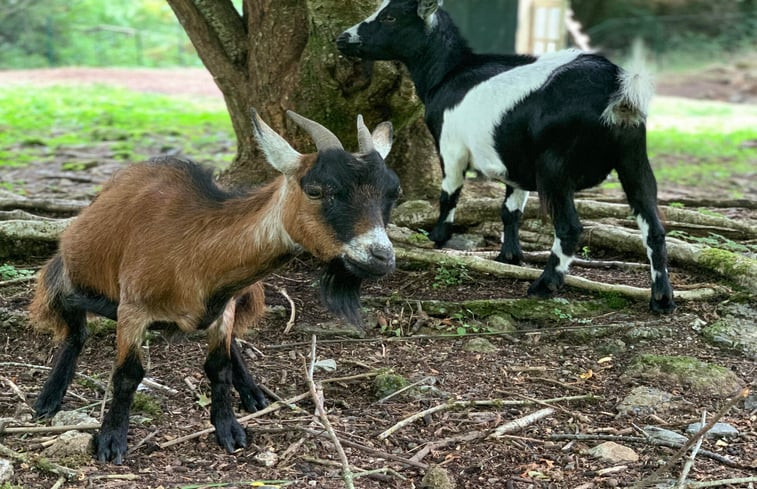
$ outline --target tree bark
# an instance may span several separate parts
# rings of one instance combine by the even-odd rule
[[[274,177],[275,171],[266,164],[254,141],[249,112],[254,106],[266,121],[302,152],[313,150],[310,141],[285,116],[285,110],[291,109],[328,127],[339,137],[348,150],[356,147],[356,115],[362,112],[370,128],[384,120],[391,120],[395,126],[396,144],[400,151],[394,151],[388,162],[401,177],[406,196],[425,199],[438,185],[440,171],[433,158],[408,155],[407,150],[417,146],[425,153],[429,147],[430,135],[418,129],[417,122],[423,110],[409,77],[398,63],[369,63],[340,56],[333,41],[346,28],[368,15],[376,6],[373,0],[244,0],[242,16],[234,7],[231,0],[168,0],[206,67],[213,76],[224,97],[238,141],[236,157],[223,179],[232,184],[260,183]]]

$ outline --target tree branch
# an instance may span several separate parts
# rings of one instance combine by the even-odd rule
[[[233,59],[227,52],[223,43],[204,13],[192,0],[166,0],[171,7],[203,62],[226,97],[238,86],[244,82],[238,78],[240,74],[245,72],[235,68]],[[228,3],[227,8],[234,8],[229,0],[217,0],[217,3]]]

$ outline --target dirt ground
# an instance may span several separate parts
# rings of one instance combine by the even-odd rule
[[[681,401],[674,411],[620,417],[616,405],[639,383],[623,376],[627,366],[640,353],[692,356],[727,367],[753,388],[757,385],[757,365],[742,355],[714,347],[703,340],[697,330],[718,317],[716,302],[682,302],[674,315],[655,316],[640,301],[593,319],[564,322],[557,301],[555,319],[518,323],[515,333],[485,336],[497,349],[485,354],[463,349],[475,334],[457,335],[460,317],[434,317],[421,332],[413,332],[417,299],[455,300],[525,297],[528,282],[498,279],[471,271],[461,285],[435,288],[436,271],[402,264],[392,276],[365,285],[364,300],[372,305],[364,339],[344,333],[319,303],[317,288],[318,263],[302,256],[266,280],[266,297],[271,313],[243,342],[244,355],[257,380],[283,399],[308,391],[304,366],[313,329],[319,329],[317,359],[335,359],[336,372],[316,372],[316,380],[338,379],[324,383],[325,404],[339,438],[354,444],[345,448],[349,461],[360,469],[392,468],[392,472],[358,479],[357,488],[418,488],[429,464],[443,467],[460,488],[583,488],[626,487],[654,470],[676,450],[643,442],[622,442],[639,453],[639,461],[608,464],[585,453],[601,440],[557,440],[554,435],[641,436],[639,427],[650,424],[681,432],[690,423],[699,421],[703,409],[717,413],[726,399],[699,395],[679,385],[653,385],[672,393]],[[210,433],[163,449],[160,445],[211,426],[206,398],[211,391],[202,371],[205,344],[202,335],[183,336],[169,330],[152,331],[144,351],[150,378],[176,391],[144,390],[153,403],[134,409],[128,440],[131,451],[122,467],[86,460],[78,467],[84,479],[65,483],[64,487],[128,488],[185,487],[249,487],[252,480],[294,481],[290,487],[342,488],[334,446],[326,439],[305,434],[303,429],[319,429],[312,421],[313,404],[309,399],[253,420],[247,426],[249,446],[231,455],[224,453]],[[31,284],[0,287],[0,364],[0,377],[11,380],[19,389],[0,383],[0,417],[29,418],[31,404],[48,373],[38,366],[49,365],[55,348],[49,336],[29,330],[23,314],[31,295]],[[221,97],[204,70],[114,70],[62,69],[30,72],[0,72],[0,83],[105,82],[151,92]],[[725,441],[705,440],[703,448],[734,461],[732,465],[699,456],[690,478],[694,480],[757,476],[757,415],[739,405],[722,418],[739,429],[741,436]],[[94,328],[79,362],[79,372],[106,384],[115,351],[113,328]],[[593,395],[594,399],[559,402],[554,414],[502,439],[476,438],[462,441],[464,435],[487,430],[540,409],[540,399]],[[422,417],[380,442],[376,435],[408,416],[448,401],[497,400],[537,400],[535,404],[515,406],[500,404],[444,410]],[[77,379],[67,393],[63,409],[77,409],[100,419],[103,392],[94,383]],[[574,267],[571,274],[613,283],[648,287],[648,270],[602,270]],[[380,403],[372,380],[378,371],[400,374],[419,388]],[[52,488],[59,476],[18,462],[13,483],[25,488]],[[31,433],[0,436],[1,443],[15,450],[38,453],[51,436]],[[696,271],[671,267],[671,280],[676,289],[715,280]],[[70,180],[55,191],[87,197],[94,182]],[[292,305],[280,292],[284,287],[293,301],[297,321],[291,333],[283,334]],[[389,454],[407,461],[433,443],[450,440],[430,450],[414,465],[387,458]],[[642,323],[658,333],[630,340],[629,332]],[[590,295],[566,288],[559,296],[569,301],[594,298]],[[599,324],[611,326],[609,335],[599,337],[582,333]],[[42,259],[13,265],[32,268],[41,267]],[[628,256],[606,254],[591,258],[629,260]],[[37,181],[42,193],[49,187],[49,175]],[[733,213],[754,219],[752,210],[732,209]],[[279,463],[269,467],[263,461],[273,453]],[[670,475],[677,478],[682,466],[678,462]],[[106,169],[97,178],[108,178]]]

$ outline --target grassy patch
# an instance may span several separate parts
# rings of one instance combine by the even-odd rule
[[[663,184],[674,184],[695,187],[704,186],[729,189],[732,197],[741,198],[739,186],[730,181],[734,177],[754,175],[757,150],[744,143],[757,140],[757,108],[749,105],[662,97],[657,97],[653,102],[648,127],[648,149],[657,179]]]
[[[3,108],[0,117],[0,166],[23,166],[35,161],[48,161],[61,151],[98,145],[104,147],[113,158],[133,161],[174,149],[201,161],[205,159],[220,163],[228,163],[233,156],[234,135],[226,109],[221,101],[200,101],[154,94],[145,94],[103,85],[86,85],[76,87],[60,86],[31,88],[14,86],[0,87],[0,104]]]

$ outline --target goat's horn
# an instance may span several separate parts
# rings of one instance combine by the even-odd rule
[[[371,153],[374,149],[374,145],[373,138],[371,133],[365,124],[364,120],[362,115],[357,115],[357,128],[358,134],[359,152],[362,154],[366,154]]]
[[[288,109],[287,113],[290,118],[300,127],[310,135],[314,142],[318,151],[322,151],[328,149],[344,149],[338,138],[327,128],[316,122],[308,119]]]

